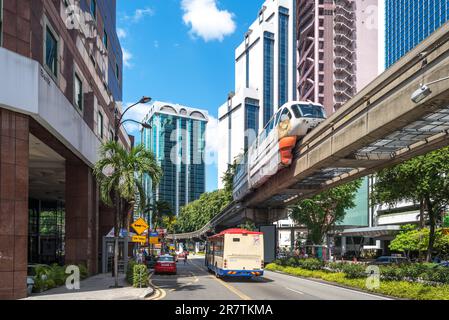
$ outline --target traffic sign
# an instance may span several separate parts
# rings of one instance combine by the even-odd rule
[[[159,244],[159,238],[157,237],[150,237],[150,244]]]
[[[146,222],[143,218],[140,218],[137,220],[131,225],[138,235],[140,235],[149,228],[148,224]]]
[[[147,242],[146,241],[146,237],[144,236],[133,236],[132,238],[132,242],[143,243]]]

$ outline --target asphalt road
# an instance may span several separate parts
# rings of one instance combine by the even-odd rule
[[[218,279],[206,270],[204,263],[204,257],[198,257],[189,256],[188,262],[185,266],[183,261],[178,262],[178,275],[152,275],[151,280],[156,289],[156,294],[150,299],[155,300],[385,300],[386,298],[370,294],[326,284],[272,272],[266,270],[264,277],[256,279]]]

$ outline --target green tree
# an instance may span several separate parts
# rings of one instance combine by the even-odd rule
[[[325,235],[332,230],[336,223],[341,222],[344,218],[347,210],[355,207],[355,199],[356,193],[361,185],[361,179],[356,181],[325,191],[314,197],[309,199],[302,200],[297,204],[292,207],[291,217],[294,221],[307,227],[310,241],[315,245],[321,245]]]
[[[108,206],[115,208],[115,217],[114,234],[115,238],[114,263],[115,285],[118,286],[118,244],[119,232],[124,226],[124,222],[128,217],[136,200],[136,192],[141,197],[140,205],[142,209],[145,207],[145,195],[141,178],[144,174],[148,174],[155,185],[159,182],[162,172],[152,152],[148,151],[141,145],[135,147],[128,151],[118,142],[111,141],[102,145],[100,149],[100,159],[96,164],[94,168],[94,172],[100,191],[101,200]]]
[[[402,201],[406,200],[419,204],[420,208],[420,213],[421,227],[424,227],[426,219],[430,230],[426,257],[429,262],[432,258],[432,252],[434,247],[437,224],[441,221],[443,213],[448,204],[449,194],[449,148],[447,147],[415,158],[393,167],[380,171],[377,176],[372,195],[373,202],[376,204],[382,204],[386,203],[393,206]]]
[[[399,234],[392,240],[389,246],[390,250],[404,253],[406,257],[410,258],[410,254],[413,252],[417,252],[419,253],[427,251],[429,240],[430,232],[429,228],[425,228],[419,229],[413,226],[407,228],[403,228]],[[449,252],[449,235],[444,235],[441,229],[437,229],[435,232],[434,251],[438,253],[438,255],[447,256]]]
[[[228,167],[222,178],[225,192],[229,194],[232,198],[233,188],[233,181],[236,171],[238,167],[239,160],[241,156],[239,156],[235,158],[233,163],[228,165]]]
[[[218,190],[216,191],[202,194],[198,200],[192,202],[181,208],[180,214],[176,224],[176,230],[179,232],[193,232],[203,227],[213,218],[223,210],[230,202],[229,193],[224,190]]]
[[[238,226],[238,228],[250,231],[256,231],[257,229],[257,228],[254,222],[250,220],[248,220],[244,223]]]
[[[148,204],[145,208],[145,212],[147,212],[151,211],[152,213],[152,223],[154,228],[164,227],[163,224],[163,219],[166,217],[171,217],[171,218],[175,216],[175,213],[174,213],[170,203],[165,201],[157,201],[153,204]]]

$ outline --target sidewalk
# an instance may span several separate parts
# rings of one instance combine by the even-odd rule
[[[153,288],[134,288],[127,283],[123,275],[121,275],[119,279],[119,285],[124,287],[122,288],[108,288],[114,284],[114,279],[109,273],[96,275],[84,280],[80,284],[80,290],[69,290],[64,286],[56,288],[38,294],[34,294],[23,300],[142,300],[153,293]]]

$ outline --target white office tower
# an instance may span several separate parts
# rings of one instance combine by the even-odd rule
[[[224,143],[218,154],[218,166],[219,188],[223,187],[222,178],[228,167],[239,155],[244,154],[259,133],[274,114],[284,103],[296,99],[296,63],[297,59],[296,44],[296,0],[267,0],[263,5],[256,19],[244,36],[244,40],[235,51],[235,91],[228,96],[228,100],[219,108],[219,139]]]

